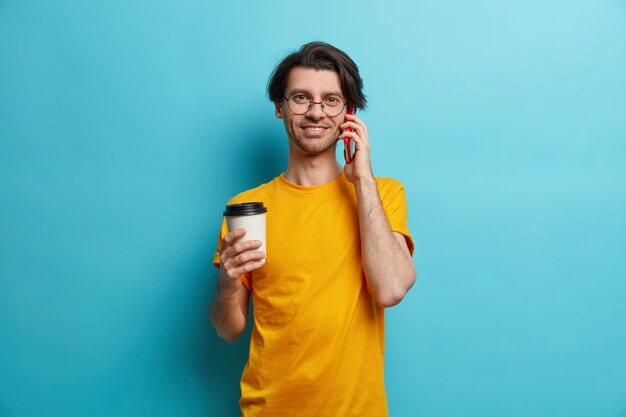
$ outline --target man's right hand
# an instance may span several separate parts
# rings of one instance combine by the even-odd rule
[[[259,240],[239,241],[246,233],[246,229],[240,228],[233,230],[223,237],[220,253],[220,285],[221,291],[234,294],[238,291],[241,285],[240,279],[241,275],[252,271],[258,269],[264,265],[265,261],[265,253],[260,251],[256,251],[262,244]]]
[[[241,283],[241,275],[260,268],[264,263],[265,254],[257,250],[262,245],[259,240],[239,241],[247,232],[241,228],[233,230],[224,236],[221,244],[220,255],[220,272],[218,282],[218,288],[210,307],[210,318],[219,336],[230,342],[236,341],[246,328],[250,291]]]

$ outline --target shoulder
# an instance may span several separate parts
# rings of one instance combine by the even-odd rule
[[[263,200],[264,196],[265,198],[270,191],[270,190],[274,188],[277,177],[266,183],[260,185],[254,188],[241,192],[233,197],[228,201],[228,204],[236,204],[245,202],[249,202],[259,200]]]
[[[404,186],[400,181],[393,178],[387,177],[375,177],[380,195],[392,193],[393,194],[404,190]]]

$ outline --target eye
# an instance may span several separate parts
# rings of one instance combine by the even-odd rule
[[[297,103],[305,103],[310,100],[309,99],[306,95],[302,94],[296,94],[292,96],[292,100]]]
[[[327,105],[335,107],[333,106],[336,106],[341,105],[343,102],[341,98],[336,96],[329,96],[324,99],[324,103]]]

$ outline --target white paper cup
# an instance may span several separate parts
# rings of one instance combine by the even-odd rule
[[[251,202],[246,203],[227,205],[224,214],[229,232],[238,228],[242,228],[246,230],[246,234],[238,241],[258,240],[263,244],[257,250],[265,253],[267,258],[266,243],[266,215],[267,209],[262,202]]]

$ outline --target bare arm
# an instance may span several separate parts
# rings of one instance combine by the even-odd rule
[[[226,235],[222,241],[220,256],[220,270],[216,292],[209,309],[210,319],[220,337],[230,342],[235,342],[245,330],[247,322],[250,291],[242,283],[240,277],[244,274],[259,268],[263,265],[264,252],[254,251],[261,246],[261,242],[255,241],[236,242],[245,234],[245,229],[236,229]]]
[[[357,193],[363,265],[370,293],[382,307],[390,307],[399,303],[415,282],[415,271],[405,237],[401,234],[391,230],[380,199],[374,178],[370,180],[363,180],[354,185]]]
[[[415,270],[406,241],[403,235],[392,231],[380,200],[376,182],[371,171],[370,156],[370,148],[367,127],[356,115],[346,115],[346,122],[340,126],[344,131],[338,138],[348,137],[355,142],[356,150],[353,163],[345,165],[344,170],[347,179],[354,185],[357,196],[363,265],[367,281],[368,289],[379,305],[383,307],[388,307],[398,304],[415,282]],[[352,128],[352,131],[345,131],[346,128]]]

